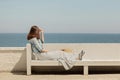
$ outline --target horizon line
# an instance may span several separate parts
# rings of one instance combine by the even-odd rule
[[[61,32],[55,33],[57,32],[53,33],[55,32],[50,33],[52,32],[47,32],[47,34],[120,34],[120,33],[65,33]],[[22,33],[18,32],[8,32],[4,33],[0,33],[1,34],[27,34],[27,32],[20,32]],[[45,33],[46,35],[46,32]]]

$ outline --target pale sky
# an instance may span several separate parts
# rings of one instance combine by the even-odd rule
[[[0,0],[0,33],[27,33],[32,25],[36,25],[42,27],[46,33],[120,33],[120,0]]]

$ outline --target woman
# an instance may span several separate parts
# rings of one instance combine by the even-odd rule
[[[36,26],[32,26],[29,33],[28,32],[27,40],[30,42],[32,50],[36,58],[42,60],[57,60],[58,61],[64,66],[65,70],[68,70],[72,68],[75,62],[75,60],[81,60],[83,55],[84,55],[85,52],[83,51],[82,50],[80,54],[80,52],[78,53],[69,54],[63,50],[51,51],[44,50],[43,46],[44,40],[44,31],[40,28]]]

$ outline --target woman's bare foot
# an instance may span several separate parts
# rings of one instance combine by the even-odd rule
[[[82,60],[82,57],[85,53],[86,52],[82,50],[79,54],[79,60]]]

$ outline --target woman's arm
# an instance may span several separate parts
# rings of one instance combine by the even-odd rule
[[[41,33],[40,37],[41,35],[41,40],[43,44],[44,42],[44,31],[42,29]]]
[[[41,28],[39,28],[40,34],[40,39],[42,42],[43,44],[44,42],[44,30]]]
[[[40,52],[42,52],[43,48],[42,47],[42,42],[41,45],[35,37],[33,40],[34,47]]]

